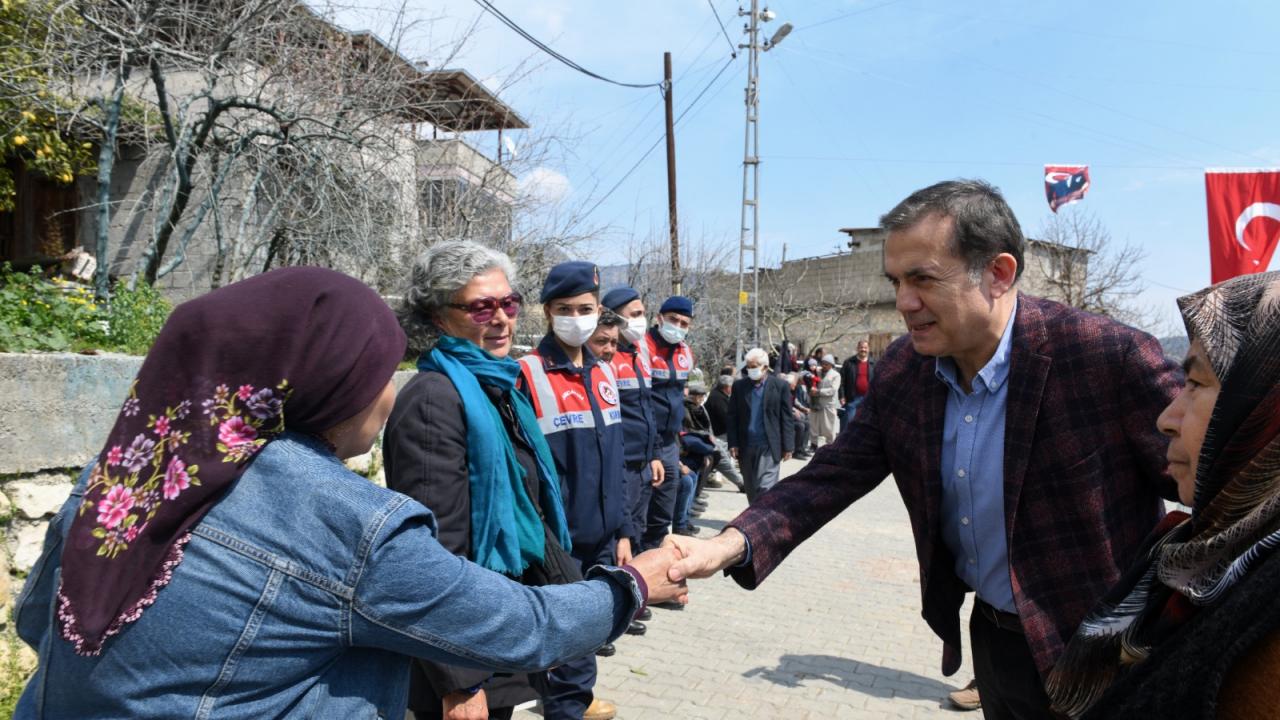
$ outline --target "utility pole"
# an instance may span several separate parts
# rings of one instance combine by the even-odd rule
[[[739,289],[737,303],[735,361],[737,365],[743,364],[743,313],[749,297],[752,305],[752,326],[751,345],[755,347],[758,337],[758,185],[759,170],[758,147],[758,61],[760,45],[758,41],[759,0],[751,0],[750,10],[746,12],[739,10],[739,15],[748,15],[748,22],[745,28],[748,38],[746,44],[738,47],[748,49],[748,66],[745,96],[745,126],[741,215],[739,250]],[[748,253],[751,259],[752,277],[750,296],[747,289],[746,266]]]
[[[669,228],[670,242],[672,295],[682,295],[681,271],[680,264],[677,209],[676,170],[673,107],[672,61],[670,52],[664,52],[664,78],[663,93],[665,102],[667,167],[669,206]]]
[[[785,22],[773,36],[762,44],[759,40],[759,21],[770,22],[776,15],[767,8],[759,10],[759,0],[751,0],[750,11],[739,10],[738,15],[749,17],[743,31],[748,35],[748,42],[737,47],[748,49],[748,75],[745,96],[745,126],[741,217],[739,251],[739,286],[735,354],[736,364],[741,365],[743,361],[743,313],[749,299],[751,306],[751,346],[758,346],[760,337],[759,314],[759,138],[758,134],[759,100],[758,92],[760,52],[769,50],[791,32],[792,26]],[[746,266],[748,252],[750,254],[751,274],[750,292],[747,291]]]

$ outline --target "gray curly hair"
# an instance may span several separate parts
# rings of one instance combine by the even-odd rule
[[[420,351],[432,345],[440,333],[436,318],[452,300],[453,296],[476,276],[492,269],[502,270],[512,288],[516,286],[518,281],[515,265],[506,254],[472,241],[464,240],[438,242],[416,257],[397,315],[409,339],[409,348]]]

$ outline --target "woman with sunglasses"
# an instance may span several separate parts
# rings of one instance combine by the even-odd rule
[[[449,241],[432,246],[416,261],[399,315],[413,349],[420,349],[419,372],[399,393],[383,439],[388,486],[425,504],[436,516],[439,542],[450,551],[530,586],[570,583],[582,578],[577,564],[565,551],[569,538],[555,465],[528,401],[514,388],[520,365],[509,357],[523,298],[512,288],[517,272],[507,255],[471,241]],[[418,660],[412,669],[409,706],[418,718],[510,718],[515,705],[538,698],[546,674],[496,674],[429,660]]]

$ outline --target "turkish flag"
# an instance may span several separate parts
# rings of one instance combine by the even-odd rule
[[[1205,177],[1207,200],[1212,282],[1217,283],[1239,275],[1266,271],[1280,238],[1280,169],[1247,170],[1215,169],[1206,171]]]

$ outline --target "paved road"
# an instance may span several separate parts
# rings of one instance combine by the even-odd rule
[[[940,675],[941,645],[920,617],[918,575],[907,517],[895,487],[889,480],[805,543],[756,591],[746,592],[726,577],[694,582],[690,605],[680,612],[655,608],[647,636],[621,638],[615,657],[601,658],[597,694],[618,704],[620,720],[683,718],[941,718],[979,720],[980,713],[962,713],[943,708],[945,694],[971,677],[968,663],[950,680]],[[709,509],[699,521],[705,537],[746,507],[745,496],[728,487],[709,491]],[[802,463],[788,461],[783,473],[794,472]],[[524,710],[515,715],[520,720],[531,720],[537,716]]]

